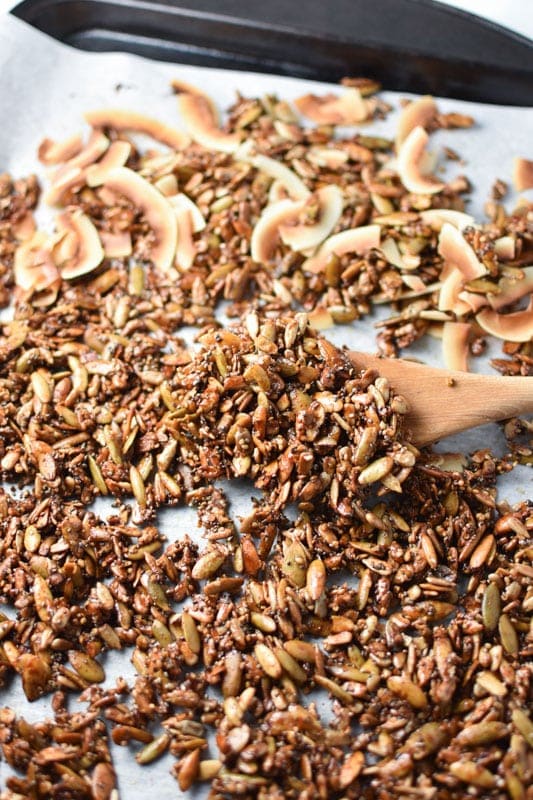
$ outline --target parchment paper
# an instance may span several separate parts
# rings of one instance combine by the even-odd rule
[[[169,124],[181,127],[176,100],[168,85],[174,76],[197,85],[210,94],[222,110],[234,100],[236,90],[251,97],[273,92],[288,100],[309,91],[319,93],[333,89],[330,85],[281,77],[159,63],[126,54],[94,54],[81,52],[59,44],[9,15],[0,16],[0,170],[18,176],[36,171],[46,186],[46,176],[36,158],[36,149],[43,136],[60,139],[85,128],[82,112],[94,108],[113,106],[136,110],[159,118]],[[496,177],[510,181],[513,155],[533,158],[533,109],[501,107],[446,100],[438,101],[442,111],[454,110],[475,116],[477,124],[472,130],[438,131],[432,138],[432,147],[441,153],[446,144],[462,155],[466,165],[448,164],[446,176],[466,172],[475,188],[468,210],[482,220],[483,206]],[[174,760],[168,755],[149,767],[140,768],[127,748],[112,747],[119,778],[120,797],[124,800],[140,800],[153,790],[161,800],[183,796],[168,771]],[[376,315],[351,326],[341,326],[326,333],[334,342],[373,352],[375,348],[375,320],[389,312],[383,308]],[[504,440],[497,425],[490,425],[441,443],[438,449],[470,451],[480,446],[501,450]],[[47,697],[30,705],[25,699],[17,679],[0,691],[0,705],[9,705],[32,721],[52,715]],[[188,509],[160,510],[157,522],[170,541],[188,532],[195,538],[202,537],[196,526],[196,513]],[[533,471],[521,467],[500,481],[500,497],[517,502],[533,496]],[[127,653],[111,653],[103,659],[109,685],[120,675],[130,678],[134,673]],[[436,365],[442,365],[439,343],[427,337],[408,353]],[[237,516],[246,514],[250,506],[251,488],[244,486],[231,489],[232,512]],[[396,116],[391,114],[387,120],[368,126],[369,133],[393,134]],[[103,517],[110,513],[112,500],[98,500],[93,509]],[[486,360],[474,360],[473,369],[489,372]],[[49,225],[53,217],[43,209],[38,216],[42,224]],[[8,769],[0,762],[0,786],[4,787]],[[385,98],[396,106],[400,95],[385,93]],[[206,792],[200,788],[193,796],[202,797]],[[508,202],[517,200],[511,191]]]

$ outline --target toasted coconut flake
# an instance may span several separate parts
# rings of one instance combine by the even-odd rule
[[[177,210],[185,209],[190,212],[192,221],[192,232],[197,233],[203,230],[206,225],[205,219],[197,205],[185,194],[181,193],[168,198],[169,203]]]
[[[169,201],[175,210],[178,226],[178,239],[175,260],[176,265],[182,270],[188,270],[192,265],[196,256],[197,248],[193,238],[193,234],[202,230],[205,226],[205,220],[199,209],[193,201],[185,194],[179,194],[170,198]]]
[[[482,294],[463,290],[458,293],[458,299],[467,304],[472,312],[477,313],[482,308],[488,305],[488,299]]]
[[[396,241],[392,237],[388,237],[381,245],[380,249],[383,256],[387,261],[389,263],[403,271],[411,271],[417,269],[420,265],[420,257],[408,253],[406,254],[402,254]]]
[[[440,323],[448,321],[453,321],[453,317],[449,314],[445,312],[442,312],[436,309],[429,308],[424,310],[420,311],[419,317],[433,322],[438,322]]]
[[[208,96],[200,89],[196,86],[179,79],[173,79],[169,82],[175,94],[181,94],[183,93],[196,95],[200,96],[205,97],[209,100]]]
[[[184,207],[177,212],[178,228],[178,241],[175,259],[176,265],[183,271],[190,269],[194,262],[197,253],[197,249],[193,239],[192,224],[192,217],[191,212]]]
[[[166,272],[172,269],[176,252],[178,231],[176,215],[172,207],[166,198],[146,180],[136,173],[125,167],[119,167],[109,172],[104,186],[112,191],[126,196],[135,206],[141,210],[152,229],[155,237],[155,242],[151,252],[151,259],[155,266],[162,271]]]
[[[524,191],[533,188],[533,161],[522,158],[515,158],[513,164],[513,175],[512,177],[514,186],[517,191]]]
[[[103,109],[87,112],[85,116],[86,121],[94,128],[111,128],[117,131],[134,132],[144,134],[173,149],[178,150],[185,148],[190,142],[189,137],[183,132],[162,123],[158,120],[139,113],[120,109],[113,108],[109,109]]]
[[[83,147],[83,141],[81,135],[76,134],[61,142],[56,142],[50,139],[46,138],[40,144],[38,150],[38,157],[42,164],[53,166],[67,161],[80,153]]]
[[[12,225],[12,231],[18,242],[28,241],[35,234],[36,228],[35,218],[31,212],[27,212],[24,216]]]
[[[467,314],[471,311],[470,305],[460,299],[459,295],[463,291],[464,277],[461,271],[454,266],[447,264],[441,272],[442,282],[439,297],[438,309],[442,311],[451,311],[460,316]]]
[[[399,149],[397,161],[397,170],[403,184],[409,192],[420,194],[433,194],[442,190],[445,185],[433,176],[424,174],[424,167],[427,163],[426,158],[426,146],[429,139],[428,134],[420,125],[412,130]]]
[[[270,204],[278,202],[285,199],[290,199],[287,191],[284,184],[278,180],[273,180],[269,190],[268,199]]]
[[[154,182],[154,186],[164,195],[168,197],[175,195],[178,191],[178,184],[176,176],[172,174],[168,174],[161,177]]]
[[[90,166],[86,170],[86,182],[89,187],[95,187],[103,184],[109,171],[115,168],[124,166],[131,154],[131,144],[125,141],[117,140],[111,144],[109,148],[100,161]]]
[[[51,186],[45,197],[46,202],[50,205],[60,205],[63,194],[70,189],[74,190],[82,186],[85,180],[85,168],[97,161],[107,149],[110,143],[106,136],[98,131],[94,131],[85,147],[75,156],[67,161],[53,173]]]
[[[358,89],[351,87],[339,96],[331,93],[324,96],[319,96],[312,94],[308,94],[296,99],[294,103],[300,113],[317,124],[324,125],[354,125],[366,120],[369,115],[369,107]]]
[[[419,293],[425,293],[426,286],[420,277],[416,275],[409,275],[403,275],[402,278],[403,283],[407,286],[414,292]]]
[[[75,231],[71,228],[63,227],[59,233],[52,248],[52,253],[55,264],[59,267],[66,262],[75,258],[78,247],[78,237]]]
[[[414,212],[397,211],[397,212],[388,213],[384,215],[374,218],[374,223],[385,226],[398,227],[402,227],[416,222],[419,216]]]
[[[442,227],[439,237],[438,252],[447,264],[450,264],[459,269],[466,280],[472,280],[487,274],[487,269],[478,259],[474,251],[458,230],[451,224],[445,223]]]
[[[531,298],[528,307],[524,310],[508,314],[499,314],[493,309],[484,309],[476,316],[476,320],[483,330],[500,339],[512,342],[529,342],[533,337],[533,298]]]
[[[104,251],[96,228],[88,216],[84,215],[79,209],[72,213],[64,212],[57,217],[57,227],[59,232],[73,233],[76,238],[76,251],[72,258],[60,266],[61,277],[66,280],[71,280],[91,272],[99,266],[104,257]]]
[[[403,258],[396,241],[391,237],[389,237],[381,243],[380,250],[386,261],[390,264],[397,267],[398,269],[403,270],[408,269]]]
[[[108,138],[100,131],[93,131],[85,147],[76,155],[67,161],[54,173],[53,178],[54,183],[62,177],[68,171],[75,168],[83,169],[98,160],[108,148],[110,143]]]
[[[269,263],[273,257],[280,238],[279,229],[281,224],[289,219],[297,219],[298,215],[304,206],[304,201],[296,202],[289,199],[285,199],[266,207],[254,227],[251,238],[250,249],[252,259],[258,263]]]
[[[328,238],[322,245],[316,255],[309,258],[302,264],[302,269],[308,272],[319,273],[324,270],[331,255],[341,256],[348,253],[362,255],[372,249],[379,248],[380,244],[380,226],[373,224],[340,232]]]
[[[180,164],[182,160],[179,154],[172,152],[162,154],[158,153],[154,154],[151,152],[141,157],[139,173],[144,177],[150,179],[160,178],[169,175]]]
[[[499,259],[506,261],[510,261],[514,259],[516,254],[516,242],[514,237],[510,235],[506,235],[501,237],[494,241],[494,250]]]
[[[279,231],[282,241],[295,251],[302,252],[316,248],[331,232],[337,224],[342,214],[343,208],[343,194],[337,185],[330,185],[319,189],[315,195],[318,200],[319,206],[318,218],[316,223],[311,225],[283,223],[279,226]]]
[[[318,307],[308,313],[308,321],[310,326],[317,330],[325,330],[334,326],[334,321],[330,312],[326,308]]]
[[[450,209],[428,209],[420,213],[421,219],[436,231],[440,231],[444,223],[449,223],[459,230],[463,230],[464,228],[474,226],[475,222],[474,217],[466,213]]]
[[[66,191],[79,189],[84,184],[84,170],[78,167],[73,167],[61,175],[52,185],[44,197],[46,203],[52,206],[60,205],[62,198]]]
[[[456,371],[468,371],[469,347],[469,339],[473,326],[469,323],[445,321],[443,326],[442,333],[442,344],[444,361],[447,368]]]
[[[178,101],[181,114],[192,139],[207,149],[230,153],[236,152],[242,138],[240,133],[227,133],[220,129],[218,113],[212,101],[206,96],[197,92],[185,91],[180,90]],[[175,83],[173,88],[177,88]]]
[[[14,255],[14,275],[16,285],[25,291],[33,291],[40,292],[49,288],[60,280],[58,271],[52,257],[50,240],[43,232],[37,232],[31,239],[19,245]]]
[[[349,157],[347,152],[341,149],[322,147],[311,147],[307,154],[307,160],[319,167],[326,167],[332,169],[340,169],[343,165],[347,163]]]
[[[498,294],[488,294],[487,297],[491,307],[497,311],[515,302],[533,292],[533,266],[522,268],[517,274],[517,278],[513,279],[508,277],[504,277],[500,280],[498,285],[500,290]]]
[[[307,198],[311,193],[303,181],[290,169],[281,162],[262,154],[255,154],[253,148],[253,142],[249,141],[243,143],[234,156],[236,160],[245,162],[250,164],[260,171],[272,178],[284,187],[289,195],[294,200],[301,200]]]
[[[425,129],[428,125],[436,116],[438,112],[437,106],[433,97],[428,95],[419,98],[411,102],[403,108],[399,118],[396,136],[396,148],[398,149],[406,139],[413,129],[419,126]]]
[[[99,235],[104,249],[105,258],[122,258],[129,257],[132,252],[132,245],[131,236],[128,231],[124,231],[117,233],[112,233],[105,231],[100,231]]]

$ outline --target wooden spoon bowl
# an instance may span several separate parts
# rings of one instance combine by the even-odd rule
[[[506,377],[457,372],[431,367],[407,360],[384,358],[350,350],[349,355],[355,366],[361,369],[374,369],[389,380],[395,391],[404,397],[409,406],[406,422],[412,432],[414,443],[421,446],[480,425],[528,413],[533,413],[533,377]]]

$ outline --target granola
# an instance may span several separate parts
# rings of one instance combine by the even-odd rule
[[[14,301],[14,315],[0,338],[0,465],[3,478],[24,492],[0,492],[0,622],[0,681],[19,681],[29,702],[51,693],[54,719],[32,724],[6,707],[0,710],[0,747],[11,769],[1,800],[58,798],[116,800],[119,794],[109,744],[131,747],[138,765],[149,765],[169,753],[180,791],[206,781],[210,798],[315,798],[528,800],[533,779],[531,702],[533,506],[529,500],[514,508],[497,500],[495,479],[518,463],[532,464],[531,422],[514,419],[504,424],[510,452],[499,459],[486,449],[461,457],[416,449],[404,421],[409,404],[374,370],[361,371],[317,330],[355,322],[379,303],[393,304],[394,315],[379,323],[377,342],[391,356],[429,332],[441,334],[448,363],[461,367],[483,350],[486,332],[504,338],[504,356],[493,363],[503,374],[532,374],[531,310],[518,307],[532,289],[530,204],[505,212],[501,181],[488,209],[490,222],[477,226],[463,208],[467,179],[447,183],[426,171],[428,131],[472,124],[467,117],[440,114],[432,97],[405,106],[395,141],[369,135],[335,136],[334,125],[387,114],[374,82],[349,78],[342,96],[306,96],[296,105],[319,126],[304,128],[290,105],[274,97],[237,99],[223,125],[209,97],[178,81],[174,85],[188,134],[138,114],[101,109],[86,116],[94,131],[86,144],[78,137],[41,144],[39,158],[54,169],[46,198],[62,207],[52,234],[35,231],[31,212],[38,198],[37,181],[0,178],[0,267],[3,304]],[[185,532],[169,543],[157,527],[157,510],[170,505],[193,507],[204,534],[200,546]],[[235,520],[221,482],[245,482],[257,494],[245,515]],[[104,655],[114,650],[129,653],[136,677],[108,685]],[[140,152],[128,132],[145,132],[169,150]],[[104,520],[89,506],[102,495],[115,499],[113,514]],[[194,348],[177,337],[190,324],[199,328]],[[223,328],[217,316],[222,308],[239,322]],[[67,696],[79,697],[87,709],[73,714]]]

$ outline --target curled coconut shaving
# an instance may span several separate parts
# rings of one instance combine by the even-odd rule
[[[90,111],[85,114],[86,121],[94,128],[110,128],[116,131],[139,133],[149,136],[155,140],[173,149],[178,150],[182,149],[188,145],[190,141],[188,136],[183,132],[162,123],[158,120],[139,113],[115,108]]]
[[[468,371],[469,345],[469,340],[472,330],[472,324],[463,322],[446,321],[443,325],[442,332],[442,347],[445,366],[450,370],[459,371]]]
[[[431,121],[435,119],[438,109],[434,99],[431,95],[426,95],[412,101],[404,107],[399,117],[398,122],[395,139],[397,152],[412,130],[419,126],[426,129]]]
[[[503,308],[521,299],[527,295],[533,293],[533,266],[529,266],[517,271],[516,279],[505,277],[501,278],[498,285],[499,291],[497,294],[488,294],[487,298],[490,305],[494,310],[499,311]]]
[[[369,113],[368,105],[357,88],[353,87],[346,90],[342,95],[328,94],[322,97],[312,94],[307,94],[295,100],[294,104],[300,113],[320,125],[340,125],[349,126],[357,124],[368,119]]]
[[[330,258],[334,255],[339,257],[345,254],[352,254],[362,255],[373,249],[379,248],[380,242],[380,225],[373,224],[367,226],[346,230],[329,237],[322,245],[316,254],[305,261],[302,266],[302,270],[315,273],[320,273],[324,271]]]
[[[53,243],[47,235],[42,232],[36,232],[32,238],[18,246],[14,258],[14,275],[16,285],[24,291],[42,292],[48,289],[60,281],[60,276],[52,254]]]
[[[176,265],[183,271],[190,269],[193,264],[197,252],[197,248],[194,239],[194,234],[199,232],[205,228],[206,222],[201,212],[198,207],[186,194],[181,193],[174,196],[169,197],[168,201],[175,210],[178,228],[178,239],[175,260]]]
[[[80,135],[76,134],[61,142],[56,142],[50,139],[46,138],[40,144],[38,150],[38,157],[41,162],[48,166],[54,166],[65,162],[79,154],[83,147],[83,141]]]
[[[420,212],[420,216],[424,223],[429,224],[436,232],[440,231],[445,223],[452,225],[459,230],[463,230],[464,228],[474,226],[475,222],[474,217],[464,212],[458,211],[451,209],[442,209],[428,209]]]
[[[473,249],[468,243],[456,227],[446,222],[442,227],[440,232],[438,246],[438,251],[445,263],[450,264],[459,269],[466,281],[473,280],[487,274],[487,269],[478,259]]]
[[[517,191],[524,191],[533,188],[533,161],[522,158],[515,158],[513,165],[513,182],[514,186]]]
[[[131,153],[131,144],[125,141],[117,140],[112,143],[109,148],[100,160],[86,169],[86,182],[89,187],[97,187],[104,183],[109,172],[113,169],[124,166],[126,164]]]
[[[63,163],[59,169],[55,172],[53,178],[54,182],[69,170],[77,168],[82,169],[97,161],[109,147],[110,143],[109,139],[100,131],[93,131],[87,143],[80,152]]]
[[[253,229],[250,244],[250,251],[252,259],[258,263],[269,263],[274,256],[275,250],[279,242],[279,229],[281,224],[289,218],[295,218],[304,206],[304,202],[297,203],[289,199],[282,199],[277,202],[267,205]]]
[[[96,228],[89,217],[77,210],[71,213],[65,212],[59,215],[57,219],[57,228],[60,233],[72,234],[75,244],[74,252],[67,259],[64,263],[58,263],[61,275],[66,280],[71,280],[91,272],[99,266],[104,257],[104,251]]]
[[[235,152],[239,146],[242,138],[240,133],[227,133],[220,128],[219,117],[216,107],[208,96],[185,84],[175,81],[172,85],[175,91],[179,94],[178,101],[180,113],[192,139],[207,149],[229,153]]]
[[[314,249],[328,236],[338,223],[343,211],[343,194],[337,185],[330,185],[319,189],[314,195],[318,203],[316,222],[312,224],[293,223],[289,220],[279,226],[279,230],[282,241],[295,251],[302,252]]]
[[[104,186],[113,192],[125,196],[137,208],[141,211],[152,229],[155,239],[155,243],[151,251],[151,259],[154,265],[163,272],[167,272],[172,269],[176,252],[178,231],[176,215],[172,207],[164,196],[146,180],[135,172],[125,167],[120,167],[109,171]]]
[[[243,143],[235,153],[234,157],[236,161],[242,161],[251,165],[261,172],[272,178],[277,185],[277,191],[282,186],[290,197],[294,200],[300,200],[308,198],[311,193],[303,181],[288,167],[281,162],[259,153],[254,152],[254,143],[250,140]]]
[[[476,317],[477,322],[483,330],[497,338],[512,342],[527,342],[533,339],[533,297],[532,297],[527,308],[523,310],[507,314],[501,314],[492,309],[483,309]]]
[[[433,176],[426,173],[427,163],[427,153],[426,148],[429,138],[423,127],[417,125],[409,134],[399,149],[397,161],[397,170],[403,184],[408,191],[417,194],[433,194],[441,191],[445,185]]]
[[[86,174],[86,168],[97,161],[103,155],[110,145],[109,139],[100,131],[93,131],[87,143],[79,153],[66,161],[53,173],[51,185],[45,197],[46,202],[50,205],[60,205],[64,194],[68,190],[75,190],[83,186]]]
[[[456,227],[447,222],[442,225],[439,237],[438,251],[444,261],[444,266],[441,273],[442,283],[439,298],[439,311],[452,311],[460,317],[472,311],[476,312],[488,302],[484,296],[465,291],[464,286],[465,282],[473,280],[486,274],[487,269],[478,259],[474,251]]]
[[[253,230],[251,240],[251,254],[254,261],[267,262],[271,260],[280,239],[293,250],[297,252],[313,251],[331,232],[341,217],[343,206],[343,196],[341,191],[335,184],[321,188],[307,200],[296,201],[284,199],[266,207]],[[306,208],[315,198],[318,205],[316,222],[307,224],[301,222],[301,216],[305,214]]]

